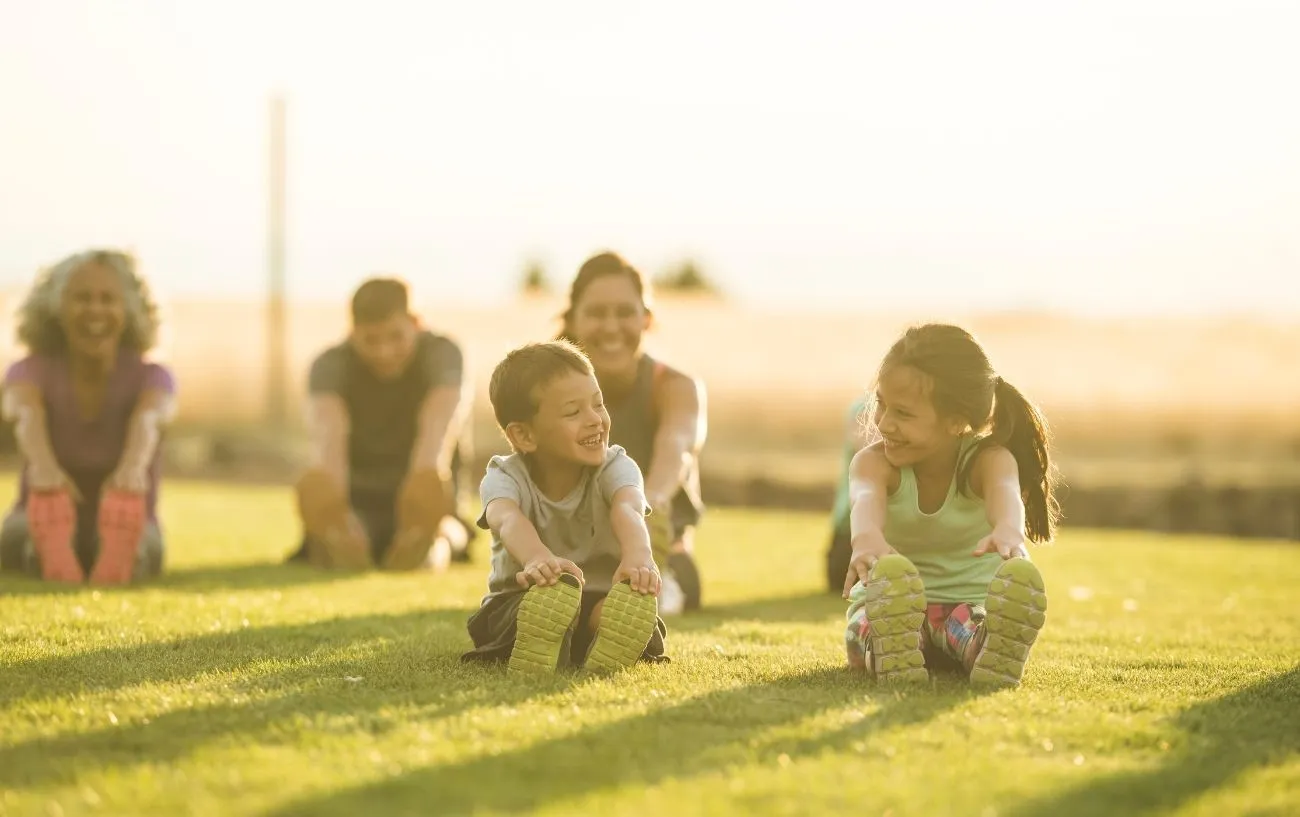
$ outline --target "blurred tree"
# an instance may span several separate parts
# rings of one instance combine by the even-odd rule
[[[701,294],[716,295],[720,294],[717,285],[706,276],[694,260],[687,259],[654,279],[654,287],[659,291],[680,294]]]
[[[531,260],[526,264],[520,284],[520,289],[524,295],[545,295],[550,293],[552,288],[549,277],[542,263],[537,260]]]

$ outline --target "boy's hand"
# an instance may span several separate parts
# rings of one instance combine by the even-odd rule
[[[557,557],[552,554],[547,554],[530,560],[516,576],[517,583],[525,589],[535,585],[548,586],[556,584],[562,573],[569,573],[577,577],[580,581],[584,580],[582,571],[575,563],[567,559]]]
[[[866,582],[870,570],[882,556],[897,553],[884,539],[882,535],[864,534],[854,538],[852,545],[852,554],[843,589],[843,598],[848,599],[853,586],[859,581]]]
[[[980,540],[973,552],[973,556],[979,557],[996,551],[1004,560],[1018,557],[1027,558],[1027,553],[1024,547],[1024,537],[1022,531],[1012,530],[994,529],[992,533]]]
[[[616,585],[625,579],[629,581],[632,588],[640,593],[658,596],[661,586],[661,576],[650,553],[645,553],[624,557],[613,575],[612,584]]]

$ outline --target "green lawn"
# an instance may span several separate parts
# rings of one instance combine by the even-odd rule
[[[881,815],[1296,814],[1300,804],[1300,550],[1291,545],[1072,530],[1038,556],[1051,595],[1048,622],[1021,689],[977,696],[955,682],[906,693],[882,690],[842,668],[841,602],[820,592],[823,517],[778,513],[713,511],[700,543],[709,612],[670,623],[671,666],[640,667],[618,678],[557,677],[538,684],[460,665],[465,619],[485,586],[483,563],[457,567],[449,576],[332,576],[303,568],[274,566],[296,537],[288,492],[282,489],[177,484],[165,493],[164,520],[171,537],[170,576],[152,587],[108,592],[53,590],[23,579],[0,579],[0,815],[312,815],[427,814]]]

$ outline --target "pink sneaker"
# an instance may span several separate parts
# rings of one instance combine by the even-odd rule
[[[76,523],[75,508],[70,494],[66,490],[32,491],[25,505],[30,536],[41,564],[42,578],[47,581],[81,583],[86,578],[73,549],[73,540]]]
[[[139,543],[143,534],[145,523],[145,501],[143,495],[108,489],[101,497],[98,518],[99,554],[90,578],[91,583],[101,585],[125,584],[131,581],[137,559]]]

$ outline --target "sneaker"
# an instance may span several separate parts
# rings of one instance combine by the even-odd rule
[[[970,672],[970,683],[984,686],[1013,687],[1020,683],[1031,648],[1044,624],[1047,601],[1043,579],[1034,564],[1023,557],[1003,561],[989,586],[981,644]]]
[[[866,596],[865,612],[870,625],[869,643],[870,667],[878,682],[923,682],[929,679],[922,650],[921,629],[925,618],[926,602],[923,582],[915,566],[903,555],[889,554],[880,558],[870,570],[865,586]]]
[[[102,585],[126,584],[132,580],[138,557],[139,545],[147,519],[144,495],[108,489],[101,497],[97,523],[99,542],[99,554],[90,577],[91,584]]]
[[[448,541],[451,549],[451,561],[458,563],[468,563],[472,561],[473,557],[470,546],[475,538],[476,529],[454,515],[449,515],[440,522],[439,532],[440,536]]]
[[[585,668],[598,672],[610,672],[631,667],[639,660],[655,631],[657,605],[655,596],[634,591],[628,582],[624,581],[614,587],[605,598],[600,617],[600,624],[586,659]]]
[[[665,617],[681,615],[685,610],[686,597],[675,577],[672,573],[666,573],[661,576],[662,582],[658,602],[659,615]]]
[[[32,547],[39,563],[42,578],[47,581],[71,583],[82,583],[85,579],[84,572],[73,549],[73,541],[76,524],[76,513],[71,496],[65,491],[33,491],[29,496],[26,509]]]
[[[698,567],[692,555],[689,551],[682,550],[673,552],[668,559],[668,570],[673,576],[683,596],[683,611],[695,611],[700,609],[701,605],[702,585]]]
[[[526,591],[517,612],[517,633],[508,664],[508,672],[512,674],[546,674],[556,672],[565,656],[581,606],[581,583],[574,575],[564,573],[554,585],[546,586],[536,585]]]

